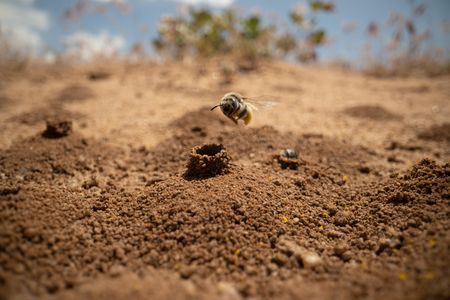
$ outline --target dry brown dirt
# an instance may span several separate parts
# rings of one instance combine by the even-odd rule
[[[296,66],[278,62],[263,63],[258,71],[234,74],[231,83],[224,84],[219,63],[159,64],[150,63],[36,67],[19,74],[1,76],[0,95],[0,299],[366,299],[448,299],[450,295],[450,151],[449,144],[450,90],[449,77],[428,78],[376,79],[347,71]],[[237,91],[246,96],[276,99],[277,105],[271,109],[258,111],[251,126],[235,125],[217,111],[208,110],[228,91]],[[300,154],[295,164],[284,165],[277,154],[289,147]],[[214,160],[215,148],[221,160]],[[200,169],[213,162],[211,169]]]

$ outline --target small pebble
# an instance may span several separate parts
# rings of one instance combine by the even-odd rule
[[[340,255],[341,259],[346,262],[351,260],[353,256],[353,253],[350,251],[346,251]]]
[[[271,261],[279,266],[283,266],[283,265],[287,264],[288,260],[288,258],[284,255],[280,253],[276,253],[272,258]]]
[[[347,251],[348,247],[347,245],[343,243],[339,243],[339,244],[335,246],[333,250],[334,250],[334,254],[340,257],[341,257],[343,253]]]
[[[305,269],[312,269],[323,264],[323,261],[320,256],[315,253],[311,252],[303,252],[301,255],[301,260]]]
[[[227,299],[239,299],[241,298],[238,291],[237,290],[231,283],[225,282],[220,282],[217,284],[217,288],[219,292],[222,296],[226,296]]]

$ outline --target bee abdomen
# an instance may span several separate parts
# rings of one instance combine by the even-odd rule
[[[289,149],[284,149],[280,151],[280,156],[283,157],[290,159],[297,159],[298,157],[298,153],[293,149],[287,148]]]
[[[245,105],[242,105],[241,103],[241,108],[238,112],[238,118],[241,119],[247,116],[249,112],[249,108]]]

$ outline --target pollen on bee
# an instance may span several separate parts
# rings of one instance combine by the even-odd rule
[[[398,274],[400,280],[403,281],[407,280],[407,278],[408,278],[406,273],[404,272],[400,272],[399,275]]]

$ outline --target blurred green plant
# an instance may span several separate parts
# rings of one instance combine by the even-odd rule
[[[323,29],[317,28],[315,14],[321,12],[332,12],[335,8],[331,2],[314,0],[309,2],[310,12],[307,14],[299,10],[290,11],[290,19],[297,29],[297,34],[286,32],[278,32],[274,25],[265,24],[259,15],[240,16],[236,11],[229,9],[217,14],[206,9],[190,8],[187,15],[165,17],[160,20],[157,38],[152,41],[155,49],[162,57],[179,60],[188,56],[205,57],[228,55],[235,57],[240,69],[255,69],[258,59],[277,56],[285,57],[296,52],[296,57],[303,62],[313,60],[317,57],[316,48],[326,43],[326,33]]]
[[[334,12],[335,7],[334,3],[327,1],[311,0],[308,7],[300,6],[290,12],[289,15],[291,21],[297,30],[295,35],[298,42],[296,47],[295,47],[288,52],[295,52],[298,61],[303,62],[309,62],[314,61],[318,58],[317,51],[318,47],[325,45],[327,41],[327,36],[326,31],[318,26],[317,15],[319,13],[330,13]]]
[[[279,50],[281,57],[285,57],[297,47],[297,40],[295,36],[289,33],[283,33],[285,34],[280,35],[276,41],[275,47]]]
[[[270,38],[273,33],[273,27],[264,25],[258,15],[251,15],[247,17],[240,17],[232,10],[226,10],[220,13],[214,13],[208,10],[191,8],[186,16],[166,17],[160,20],[158,37],[153,42],[153,46],[159,54],[167,58],[178,59],[182,59],[187,56],[208,57],[231,54],[248,60],[252,66],[257,58],[267,55],[270,51]]]
[[[327,1],[323,1],[317,0],[315,1],[310,1],[310,6],[313,11],[321,11],[330,12],[334,11],[335,7],[334,3]]]

